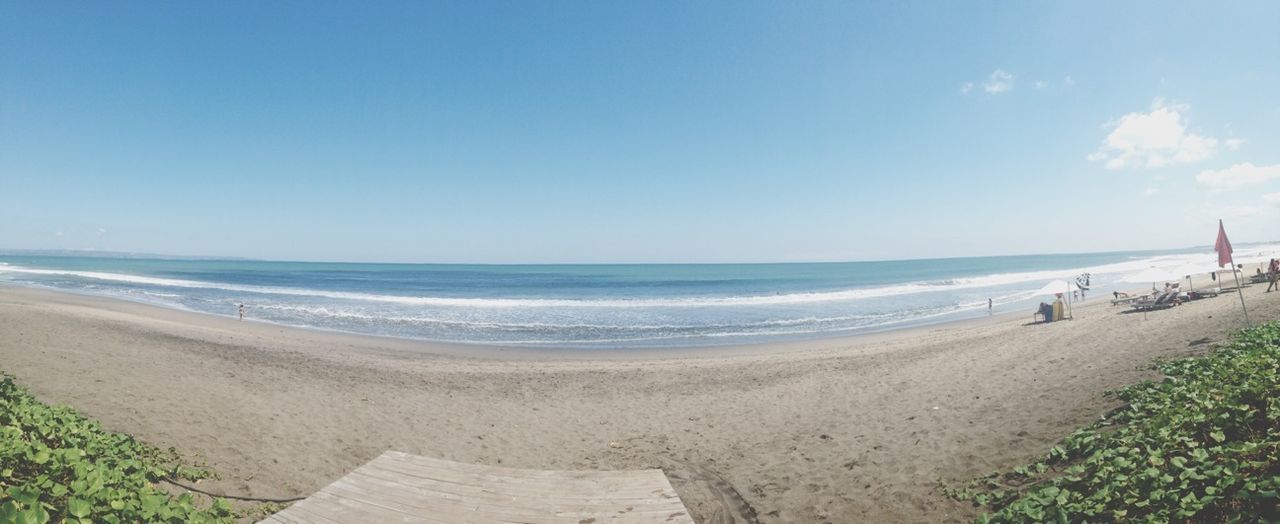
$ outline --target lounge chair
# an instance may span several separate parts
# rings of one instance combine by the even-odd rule
[[[1153,299],[1148,296],[1149,300],[1141,300],[1132,305],[1133,310],[1155,310],[1168,308],[1178,304],[1180,292],[1174,291],[1157,294]]]

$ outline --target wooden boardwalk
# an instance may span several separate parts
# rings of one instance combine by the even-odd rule
[[[576,524],[609,522],[628,523],[693,523],[692,519],[662,470],[608,471],[560,471],[530,470],[465,464],[388,451],[311,496],[265,519],[264,523],[373,523],[396,522],[449,523],[567,523]]]

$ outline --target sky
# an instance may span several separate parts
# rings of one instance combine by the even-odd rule
[[[1213,244],[1220,218],[1235,243],[1280,239],[1280,2],[418,2],[0,2],[0,249],[83,249],[295,260],[475,263],[756,262],[864,260],[1173,248]]]

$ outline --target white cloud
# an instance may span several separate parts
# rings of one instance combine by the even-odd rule
[[[961,86],[960,90],[962,94],[968,94],[973,90],[974,86],[974,82],[966,82]]]
[[[1064,84],[1069,87],[1074,86],[1076,83],[1072,76],[1069,75],[1064,78]]]
[[[1213,191],[1224,191],[1252,185],[1261,184],[1274,179],[1280,179],[1280,164],[1268,166],[1257,166],[1247,162],[1242,164],[1238,164],[1222,170],[1208,170],[1196,175],[1196,179],[1199,184]]]
[[[1089,161],[1104,161],[1106,169],[1119,169],[1129,167],[1155,168],[1170,165],[1189,163],[1207,159],[1216,153],[1219,143],[1218,139],[1189,132],[1182,114],[1189,110],[1189,106],[1167,103],[1164,99],[1158,98],[1153,101],[1150,113],[1128,113],[1117,121],[1107,124],[1115,127],[1103,141],[1098,150],[1088,156]]]
[[[56,231],[55,234],[56,237],[61,237],[63,236],[63,232],[61,231]]]
[[[1159,192],[1158,188],[1154,186],[1147,186],[1144,191],[1144,196],[1152,196]]]
[[[104,228],[98,228],[98,234],[104,234],[108,231]]]
[[[1042,80],[1036,80],[1033,84],[1036,89],[1043,89],[1048,86],[1048,83]]]
[[[984,90],[989,94],[998,94],[1012,90],[1015,78],[1013,74],[1007,72],[1001,69],[996,69],[983,84]]]
[[[1224,141],[1226,148],[1233,151],[1238,150],[1240,146],[1244,143],[1244,140],[1232,138]]]
[[[1224,219],[1234,218],[1245,219],[1255,219],[1265,214],[1261,208],[1254,206],[1230,205],[1217,207],[1212,209],[1211,214]]]
[[[1263,200],[1269,204],[1280,205],[1280,192],[1275,192],[1262,195]]]

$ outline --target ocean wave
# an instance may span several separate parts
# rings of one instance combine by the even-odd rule
[[[401,324],[415,328],[441,328],[473,332],[542,334],[591,333],[598,337],[578,339],[499,340],[510,344],[592,342],[631,342],[677,338],[739,336],[780,336],[790,334],[817,334],[872,329],[987,308],[987,302],[983,300],[878,313],[828,316],[808,316],[736,322],[695,321],[687,324],[603,323],[582,322],[508,321],[439,318],[435,316],[391,314],[330,308],[326,306],[306,306],[283,304],[270,304],[254,306],[274,317],[280,314],[297,319],[305,325],[343,323],[386,325]],[[994,297],[993,301],[997,306],[1031,298],[1035,292],[1019,292]],[[632,334],[627,338],[598,338],[599,334]]]
[[[508,322],[481,320],[450,319],[430,316],[385,314],[374,312],[335,310],[322,306],[302,306],[271,304],[253,306],[257,310],[263,310],[313,318],[342,319],[360,322],[381,323],[397,323],[423,325],[435,325],[504,330],[578,330],[655,331],[689,329],[711,329],[756,328],[803,325],[820,325],[884,319],[898,317],[908,313],[887,313],[820,317],[808,316],[796,318],[763,320],[750,322],[723,323],[709,322],[682,324],[615,324],[572,322],[563,323],[547,322]]]
[[[493,340],[489,342],[522,346],[595,345],[600,344],[655,343],[660,341],[734,338],[753,339],[775,337],[833,335],[878,331],[909,323],[917,323],[980,308],[975,307],[956,307],[927,314],[906,316],[899,314],[889,315],[897,318],[877,323],[845,326],[836,328],[824,328],[816,326],[806,329],[760,330],[750,330],[680,333],[664,335],[643,335],[627,337],[572,339]],[[986,303],[982,302],[981,309],[986,307]]]

